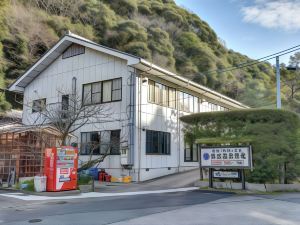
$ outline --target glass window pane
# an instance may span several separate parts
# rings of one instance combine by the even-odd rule
[[[197,145],[195,144],[193,144],[193,148],[192,152],[193,151],[192,156],[192,158],[193,156],[192,161],[198,161],[198,154]]]
[[[179,106],[179,110],[184,111],[184,93],[183,92],[179,92],[178,95],[179,95],[178,98]]]
[[[93,93],[92,96],[92,102],[93,104],[100,103],[101,103],[101,92],[99,93]]]
[[[103,102],[110,102],[111,100],[112,85],[112,81],[106,81],[104,82],[103,83]]]
[[[109,154],[110,146],[110,131],[101,131],[100,134],[100,153],[103,154]]]
[[[152,152],[153,138],[152,131],[148,130],[146,132],[146,153],[150,153]]]
[[[153,135],[153,142],[152,147],[153,145],[152,149],[152,153],[158,153],[159,146],[158,142],[159,144],[159,139],[158,132],[155,132],[154,130]]]
[[[188,112],[189,112],[189,108],[190,110],[189,105],[190,101],[189,100],[189,94],[185,93],[183,95],[184,107],[183,111]]]
[[[169,107],[174,108],[176,108],[176,90],[173,88],[169,88],[169,98],[168,96],[169,100]]]
[[[93,83],[92,86],[92,93],[102,92],[101,91],[101,82],[96,82],[98,83]]]
[[[194,101],[194,97],[191,95],[189,95],[189,112],[194,112],[194,105],[193,107]]]
[[[164,85],[162,85],[162,105],[164,106],[168,106],[168,87],[167,87]]]
[[[116,101],[121,100],[122,93],[121,92],[122,88],[121,83],[121,77],[120,79],[116,79],[112,81],[112,101]]]
[[[162,85],[158,83],[155,83],[155,103],[158,104],[162,104]]]
[[[185,161],[191,161],[191,149],[189,148],[185,148]]]
[[[198,103],[199,101],[198,97],[194,97],[194,112],[197,113],[199,112],[199,107]]]
[[[153,102],[154,104],[155,100],[155,82],[150,80],[148,82],[148,100],[149,102]]]
[[[111,131],[111,149],[110,153],[113,154],[120,154],[120,130],[113,130],[115,131]]]
[[[113,85],[112,89],[115,90],[117,89],[121,89],[121,78],[117,79],[114,79],[113,81]]]
[[[121,100],[121,89],[119,90],[113,90],[112,93],[112,101],[116,101]]]
[[[86,84],[88,85],[84,85],[83,88],[83,98],[82,100],[83,104],[91,104],[91,84]]]

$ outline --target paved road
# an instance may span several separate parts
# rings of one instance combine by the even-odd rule
[[[0,225],[26,225],[30,224],[47,225],[105,225],[109,224],[116,225],[221,225],[300,225],[300,193],[293,194],[269,195],[237,195],[225,193],[198,191],[178,192],[129,196],[109,197],[78,199],[43,201],[23,201],[14,199],[0,196]],[[4,206],[8,202],[10,206]]]
[[[65,201],[48,201],[34,202],[22,201],[14,202],[14,206],[10,206],[9,208],[1,208],[0,213],[0,224],[11,225],[18,225],[31,224],[36,221],[41,220],[41,221],[34,224],[43,225],[76,225],[83,224],[94,225],[110,224],[116,222],[124,221],[148,215],[160,213],[185,207],[192,205],[202,204],[231,196],[231,194],[223,193],[210,193],[198,191],[190,191],[188,192],[181,192],[130,196],[94,198],[82,199],[73,199]],[[0,201],[10,201],[12,198],[0,197]]]
[[[108,186],[106,186],[100,183],[100,185],[96,180],[96,190],[102,192],[123,192],[132,191],[151,190],[155,190],[170,189],[175,188],[190,187],[194,186],[194,183],[199,180],[200,176],[199,171],[199,169],[194,169],[192,170],[174,174],[143,182],[139,183],[123,184],[108,184]]]

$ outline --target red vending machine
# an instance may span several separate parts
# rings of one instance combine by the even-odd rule
[[[77,179],[78,157],[78,149],[70,146],[63,146],[59,148],[54,147],[45,149],[45,153],[44,168],[44,172],[47,177],[47,191],[54,191],[75,190],[77,187]]]

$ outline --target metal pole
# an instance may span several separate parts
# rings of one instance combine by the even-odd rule
[[[241,169],[240,173],[241,172],[242,185],[242,189],[245,190],[246,189],[245,180],[245,176],[244,169]]]
[[[281,109],[281,92],[280,88],[281,90],[280,83],[280,71],[279,56],[277,56],[276,59],[276,75],[277,91],[277,109]]]
[[[212,170],[214,169],[210,168],[209,169],[209,187],[212,188],[213,188],[213,183]]]

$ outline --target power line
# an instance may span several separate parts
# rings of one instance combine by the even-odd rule
[[[267,58],[272,57],[270,56],[275,56],[275,58],[278,54],[283,53],[287,51],[289,51],[293,49],[298,48],[300,47],[300,45],[295,45],[297,46],[294,46],[290,48],[277,52],[267,56],[263,57],[253,60],[249,59],[252,61],[249,62],[245,62],[237,65],[238,66],[233,66],[225,68],[225,69],[236,68],[242,66],[246,64],[255,62],[259,62],[264,59]],[[208,74],[212,72],[218,71],[220,70],[213,70],[204,72],[206,74]]]

